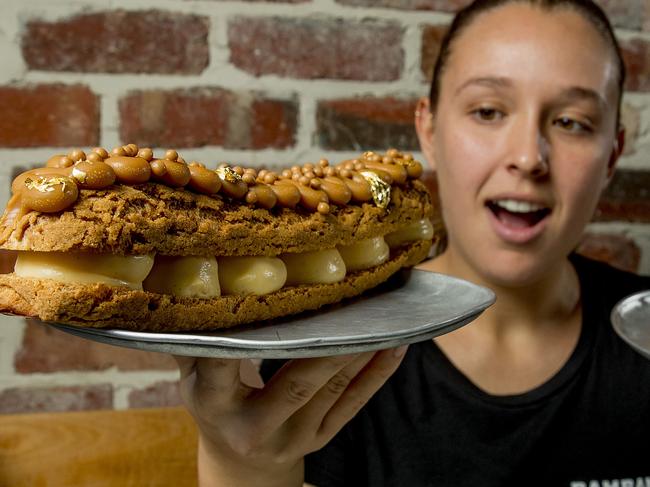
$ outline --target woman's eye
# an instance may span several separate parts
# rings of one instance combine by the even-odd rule
[[[503,118],[504,114],[498,110],[493,108],[487,107],[476,108],[472,113],[472,115],[481,121],[489,122],[498,120]]]
[[[573,133],[588,133],[592,132],[591,127],[586,124],[577,121],[571,118],[567,117],[560,117],[554,121],[554,125],[555,125],[566,131]]]

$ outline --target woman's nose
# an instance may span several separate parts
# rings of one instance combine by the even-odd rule
[[[522,173],[530,177],[537,178],[543,177],[547,175],[549,171],[549,146],[539,127],[535,126],[531,126],[523,130],[517,130],[512,134],[511,143],[512,150],[510,154],[508,165],[508,170]]]

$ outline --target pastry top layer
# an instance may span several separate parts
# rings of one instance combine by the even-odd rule
[[[146,150],[130,145],[101,160],[99,149],[92,153],[99,157],[88,157],[81,151],[74,151],[68,156],[55,156],[47,169],[29,171],[17,177],[12,186],[14,194],[0,223],[0,247],[13,250],[50,251],[85,251],[120,254],[209,255],[275,255],[287,252],[301,252],[350,244],[357,240],[382,235],[431,215],[432,209],[425,185],[417,179],[421,172],[420,164],[394,150],[383,156],[367,152],[359,160],[347,161],[334,167],[322,161],[317,165],[295,166],[280,173],[225,167],[213,172],[200,165],[185,164],[174,151],[168,151],[164,161],[188,168],[199,168],[218,176],[220,191],[198,191],[188,182],[183,186],[155,177],[156,160]],[[89,176],[88,164],[110,166],[111,157],[121,164],[129,159],[143,159],[151,170],[147,179],[120,182],[120,177],[107,184],[111,177]],[[67,195],[75,192],[74,200],[55,211],[40,207],[38,211],[24,202],[26,191]],[[50,169],[65,171],[70,175],[46,172]],[[118,155],[128,149],[132,155]],[[290,191],[293,199],[286,199]]]

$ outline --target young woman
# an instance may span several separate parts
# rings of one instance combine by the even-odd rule
[[[460,277],[494,289],[498,301],[473,323],[439,338],[402,349],[350,356],[288,361],[263,384],[242,384],[239,361],[179,358],[184,398],[200,429],[199,466],[202,485],[300,486],[304,480],[319,486],[445,486],[563,485],[567,486],[650,485],[650,457],[646,446],[650,433],[650,363],[615,337],[608,320],[611,309],[620,298],[650,286],[650,280],[589,261],[572,253],[612,173],[623,146],[623,132],[618,123],[624,71],[618,47],[604,13],[589,0],[478,0],[458,14],[444,41],[435,70],[430,99],[420,101],[415,122],[423,152],[438,177],[443,214],[448,231],[448,247],[442,255],[420,267]]]

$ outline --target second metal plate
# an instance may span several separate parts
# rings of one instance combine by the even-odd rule
[[[617,334],[632,347],[647,358],[650,359],[650,290],[634,294],[625,298],[616,305],[613,310],[611,316],[612,325]]]

